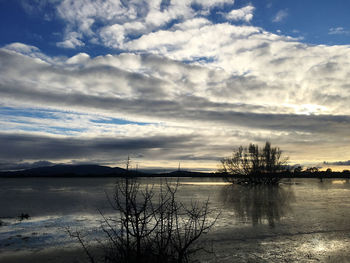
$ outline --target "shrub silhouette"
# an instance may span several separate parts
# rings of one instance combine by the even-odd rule
[[[202,248],[197,240],[215,224],[217,217],[210,217],[209,200],[203,203],[192,202],[190,208],[175,199],[179,183],[173,186],[168,183],[162,184],[157,194],[153,187],[147,187],[143,189],[141,185],[135,179],[130,176],[126,176],[124,180],[116,185],[115,194],[109,201],[115,211],[115,217],[106,217],[101,213],[103,220],[101,226],[106,238],[98,241],[103,247],[103,255],[99,257],[93,255],[91,248],[86,241],[83,240],[83,234],[78,231],[73,232],[69,230],[68,231],[71,236],[77,238],[89,259],[91,263],[100,262],[176,262],[180,263],[189,261],[191,255]]]
[[[220,171],[226,175],[227,180],[232,181],[235,179],[237,183],[246,184],[277,184],[281,178],[280,174],[287,171],[287,158],[282,157],[282,151],[277,147],[272,147],[270,142],[266,142],[265,146],[261,148],[257,145],[251,144],[247,147],[240,146],[238,150],[234,151],[231,157],[223,158],[221,161],[221,169]]]

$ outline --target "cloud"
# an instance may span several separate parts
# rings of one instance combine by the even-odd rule
[[[20,133],[23,138],[43,138],[43,142],[58,148],[60,142],[73,152],[69,160],[102,160],[110,156],[125,155],[128,147],[112,150],[104,155],[102,147],[90,145],[89,140],[102,141],[105,137],[120,143],[124,140],[132,145],[133,140],[149,141],[144,148],[134,149],[145,160],[174,160],[182,158],[201,161],[214,166],[214,158],[227,155],[233,148],[241,144],[271,140],[287,151],[296,162],[325,160],[322,153],[327,145],[327,155],[334,159],[349,152],[347,144],[350,119],[349,92],[350,46],[307,45],[292,37],[278,35],[244,22],[250,22],[255,8],[251,5],[221,14],[224,20],[219,23],[211,19],[207,12],[222,12],[223,1],[196,3],[192,1],[169,2],[155,1],[130,1],[126,3],[115,1],[70,1],[66,0],[57,5],[58,14],[66,24],[64,39],[59,45],[66,48],[74,48],[91,42],[115,49],[117,54],[94,57],[82,52],[71,57],[51,56],[42,53],[38,48],[20,43],[9,44],[0,49],[0,106],[31,112],[31,116],[9,111],[0,113],[0,124],[4,133]],[[177,142],[179,146],[158,142],[156,138]],[[60,150],[62,155],[44,159],[50,161],[61,160],[64,150]],[[67,142],[71,142],[81,151],[70,149]],[[24,162],[30,157],[29,153],[22,156]],[[37,160],[42,160],[44,155],[34,155]],[[117,119],[127,121],[126,125],[118,123]]]
[[[50,166],[54,165],[54,163],[47,161],[37,161],[35,162],[25,162],[3,163],[0,162],[0,171],[9,171],[20,170],[36,168],[46,166]]]
[[[190,137],[173,136],[138,138],[127,139],[109,138],[91,138],[87,139],[69,138],[58,138],[42,136],[19,134],[0,134],[0,141],[3,146],[0,151],[0,159],[14,160],[29,159],[42,159],[59,160],[73,158],[83,158],[90,159],[103,157],[109,159],[126,157],[127,153],[140,154],[145,154],[150,151],[185,147],[186,143],[190,142]],[[32,149],[36,149],[34,153]]]
[[[216,63],[217,59],[222,59],[226,48],[230,46],[236,48],[240,46],[234,47],[233,43],[237,43],[240,39],[244,40],[250,36],[259,33],[261,29],[247,26],[237,26],[226,23],[222,24],[209,24],[204,24],[198,28],[190,28],[186,30],[162,30],[145,35],[137,39],[130,41],[124,45],[125,49],[132,50],[146,51],[171,58],[177,60],[195,60],[200,57],[213,58]],[[181,23],[176,26],[181,28]],[[218,53],[217,48],[222,50]]]
[[[184,135],[171,136],[171,135],[162,136],[132,137],[134,138],[98,137],[85,138],[71,137],[58,137],[41,135],[25,134],[8,134],[0,133],[0,143],[6,147],[11,145],[10,150],[6,152],[0,148],[0,170],[14,169],[32,166],[34,161],[45,159],[52,163],[91,163],[108,164],[114,166],[119,164],[125,160],[126,156],[130,155],[134,162],[139,162],[145,168],[155,166],[171,167],[174,161],[177,163],[183,158],[188,157],[183,163],[189,162],[195,168],[207,167],[208,159],[216,164],[220,158],[216,156],[210,156],[200,151],[204,149],[201,141],[194,136]],[[194,149],[198,149],[197,153],[193,152]],[[35,148],[35,153],[31,150]]]
[[[0,83],[1,103],[10,103],[15,107],[38,107],[55,110],[54,114],[36,112],[28,116],[15,116],[9,113],[0,120],[1,125],[9,134],[20,131],[26,136],[38,136],[46,142],[46,137],[57,139],[57,143],[48,145],[69,144],[78,147],[75,143],[76,138],[83,145],[89,141],[97,141],[106,138],[129,142],[135,140],[153,138],[142,150],[134,150],[128,146],[119,151],[115,150],[103,154],[104,150],[82,150],[77,152],[72,149],[60,150],[61,156],[31,155],[37,160],[45,158],[50,161],[82,160],[111,160],[110,156],[126,156],[129,147],[133,153],[142,155],[142,162],[152,162],[152,160],[180,160],[186,156],[188,161],[197,160],[216,167],[215,159],[227,155],[236,146],[254,141],[263,143],[267,138],[288,152],[294,162],[315,160],[327,144],[327,156],[334,158],[348,151],[346,141],[350,139],[348,134],[350,119],[344,112],[349,109],[346,94],[341,93],[346,67],[338,67],[339,63],[344,66],[347,58],[339,55],[348,53],[346,48],[314,48],[287,42],[286,50],[280,47],[279,52],[280,60],[271,59],[269,71],[258,71],[253,74],[234,74],[235,70],[226,71],[201,65],[192,65],[153,55],[127,54],[99,56],[93,59],[86,54],[80,54],[74,57],[58,60],[52,57],[50,63],[25,55],[5,49],[0,52],[2,77]],[[236,51],[236,56],[246,56],[247,52],[253,52],[250,64],[254,72],[255,63],[266,63],[270,50],[277,48],[270,44]],[[274,81],[272,85],[265,74],[281,74],[282,68],[295,76],[302,77],[300,86],[291,86],[287,74],[282,82]],[[175,146],[153,144],[154,138],[163,138],[168,141],[174,138],[185,138]],[[298,57],[305,58],[305,53],[309,54],[309,61],[304,61],[305,68],[284,66]],[[124,125],[95,121],[112,117],[125,119],[137,123]],[[320,53],[338,58],[337,63],[324,63],[327,57],[320,60]],[[72,154],[63,160],[64,151],[72,150]],[[337,98],[328,97],[325,101],[325,95],[330,96],[332,92],[339,94]],[[31,157],[28,149],[28,154],[21,156],[24,160]],[[307,83],[309,89],[303,90],[302,82]],[[317,85],[325,85],[320,92]],[[304,152],[301,160],[295,158]],[[32,145],[33,150],[41,147]],[[14,158],[18,153],[8,156]],[[83,157],[82,152],[89,153]],[[48,116],[41,119],[37,116]],[[146,125],[137,122],[151,123]],[[316,88],[311,90],[313,84]]]
[[[350,31],[348,30],[346,30],[342,27],[338,27],[334,28],[330,28],[328,34],[331,35],[346,35],[350,33]]]
[[[350,166],[350,160],[346,161],[342,161],[328,162],[323,162],[323,164],[328,165],[344,166]]]
[[[63,41],[56,44],[60,47],[73,48],[83,46],[85,40],[96,44],[100,44],[119,49],[123,49],[126,42],[139,38],[144,35],[163,30],[169,26],[179,24],[191,20],[199,22],[201,18],[206,19],[210,14],[210,10],[215,7],[222,11],[224,4],[234,5],[234,1],[230,0],[200,1],[193,0],[164,2],[159,0],[145,1],[119,1],[65,0],[58,4],[56,4],[57,14],[66,24],[64,37]],[[250,5],[237,10],[232,10],[230,14],[222,14],[228,17],[230,21],[242,20],[248,22],[252,20],[254,7]]]
[[[250,5],[247,6],[240,9],[236,9],[231,11],[227,14],[225,15],[226,19],[235,21],[242,20],[246,22],[250,22],[253,18],[253,13],[255,9],[254,6]]]
[[[79,38],[82,38],[82,34],[80,34],[76,32],[69,32],[66,36],[64,41],[56,43],[58,47],[67,48],[72,48],[81,47],[85,45]]]
[[[4,46],[3,48],[9,50],[24,54],[29,55],[31,55],[39,53],[40,51],[37,47],[30,45],[23,44],[23,43],[16,42]]]
[[[185,19],[194,15],[190,5],[192,1],[184,1],[172,2],[164,9],[161,5],[162,1],[155,0],[151,1],[132,1],[125,3],[122,1],[99,1],[65,0],[57,6],[57,13],[63,20],[67,22],[66,33],[66,39],[71,39],[70,34],[76,32],[90,38],[97,38],[104,43],[111,45],[110,42],[113,41],[119,44],[121,40],[126,39],[129,34],[146,33],[150,32],[155,29],[163,26],[167,23],[175,19]],[[102,23],[102,27],[96,26]]]
[[[125,54],[91,58],[86,53],[61,61],[51,59],[50,63],[25,55],[4,50],[1,52],[3,77],[1,83],[1,93],[12,100],[29,101],[33,100],[44,105],[49,103],[55,107],[59,104],[68,107],[84,108],[95,107],[102,111],[123,112],[131,116],[149,116],[149,121],[159,118],[168,119],[171,114],[179,115],[186,119],[191,119],[191,107],[201,115],[197,119],[204,119],[216,114],[216,119],[220,120],[217,110],[224,117],[226,111],[235,116],[234,112],[266,113],[303,114],[345,114],[350,111],[346,103],[348,95],[342,91],[347,74],[347,48],[308,47],[294,42],[283,42],[283,38],[279,38],[280,43],[259,45],[258,33],[249,36],[243,43],[246,49],[230,46],[233,54],[221,57],[217,55],[217,61],[208,62],[213,68],[204,67],[204,65],[190,65],[157,56]],[[155,114],[150,105],[156,106],[163,111]],[[272,49],[278,50],[279,58],[270,54]],[[298,64],[302,58],[304,67],[294,67],[293,64]],[[232,63],[231,59],[236,59],[240,57],[240,64]],[[293,94],[305,94],[303,100]],[[269,64],[268,70],[264,71],[263,64]],[[283,79],[275,78],[275,75],[284,75]],[[300,82],[294,83],[295,78],[300,78]],[[245,70],[251,70],[250,74],[244,74]],[[170,53],[183,51],[173,49]],[[143,108],[151,108],[150,113]],[[245,68],[244,59],[249,67]],[[203,48],[202,55],[207,55]],[[241,101],[246,101],[243,108]],[[190,58],[186,55],[180,59]],[[227,70],[217,70],[221,67]],[[302,89],[307,85],[309,89]],[[308,59],[303,58],[308,54]],[[186,111],[181,113],[179,109]],[[291,82],[294,86],[290,87]]]
[[[200,5],[201,5],[205,7],[211,7],[209,8],[216,6],[226,4],[234,4],[234,0],[213,0],[215,1],[211,0],[196,0],[192,2]]]
[[[281,22],[287,18],[288,14],[287,10],[279,10],[272,20],[272,21],[276,23]]]
[[[89,61],[90,57],[88,54],[84,53],[80,53],[76,55],[68,59],[67,59],[66,63],[69,64],[84,64],[84,63]]]
[[[125,38],[125,31],[124,27],[118,24],[113,25],[105,27],[100,31],[100,36],[102,41],[106,46],[116,48],[123,48],[123,46]]]

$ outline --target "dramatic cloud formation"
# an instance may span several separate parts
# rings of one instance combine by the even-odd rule
[[[90,41],[103,44],[117,48],[123,48],[123,44],[129,40],[141,35],[159,30],[176,21],[183,21],[207,14],[211,8],[225,4],[229,4],[233,5],[234,1],[230,0],[202,1],[191,0],[181,1],[163,1],[159,0],[143,1],[96,1],[90,0],[86,1],[78,0],[64,0],[57,8],[58,15],[67,23],[66,29],[65,40],[58,44],[67,47],[72,48],[83,45],[82,39],[86,37]],[[233,19],[237,20],[242,19],[248,21],[252,18],[251,12],[252,6],[241,10],[236,10]]]
[[[86,52],[77,52],[72,56],[49,56],[37,47],[20,43],[10,43],[0,49],[0,122],[2,129],[0,135],[0,159],[3,166],[19,162],[26,164],[43,160],[55,162],[79,162],[86,161],[109,164],[117,163],[129,154],[147,166],[176,166],[180,160],[183,167],[215,169],[219,159],[228,154],[234,147],[251,142],[263,143],[268,140],[284,149],[293,163],[321,163],[325,160],[336,161],[341,156],[349,156],[350,101],[350,46],[309,45],[291,37],[274,34],[253,25],[255,8],[252,4],[236,8],[233,1],[128,1],[94,1],[66,0],[61,2],[47,2],[55,7],[56,15],[64,22],[63,37],[55,45],[64,49],[86,48]],[[92,44],[116,51],[97,56],[89,54],[88,49]],[[281,9],[274,18],[273,22],[281,22],[289,14]],[[339,28],[329,32],[338,32]]]

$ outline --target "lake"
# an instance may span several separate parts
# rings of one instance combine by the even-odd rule
[[[200,252],[196,257],[203,262],[350,262],[350,180],[327,179],[322,182],[316,179],[303,179],[285,180],[277,187],[260,186],[250,187],[235,185],[228,185],[219,178],[181,178],[177,196],[179,200],[186,204],[190,204],[191,200],[204,201],[209,197],[211,210],[220,215],[213,229],[201,238],[214,253]],[[79,244],[66,233],[66,227],[91,233],[86,237],[91,239],[104,235],[99,228],[101,221],[100,211],[106,215],[114,214],[107,200],[107,196],[112,196],[117,179],[109,178],[0,178],[0,262],[34,262],[45,258],[46,262],[66,262],[67,258],[72,259],[81,257]],[[157,178],[140,178],[142,186],[151,185],[159,186],[161,180]],[[21,219],[20,214],[29,214],[29,219]],[[177,178],[168,178],[169,183],[176,182]]]

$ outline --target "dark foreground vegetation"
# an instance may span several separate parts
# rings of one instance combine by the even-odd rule
[[[204,248],[201,244],[199,239],[203,234],[207,233],[216,221],[218,215],[213,215],[209,208],[209,200],[202,203],[196,202],[191,202],[191,206],[187,207],[176,199],[178,185],[161,184],[160,188],[156,189],[152,186],[144,188],[133,178],[126,176],[124,181],[116,185],[114,197],[107,199],[115,212],[113,216],[107,216],[100,212],[103,221],[100,227],[106,236],[98,240],[97,244],[89,245],[88,238],[83,230],[74,230],[68,229],[69,234],[73,237],[77,239],[91,263],[100,262],[174,262],[188,262],[193,254]]]

